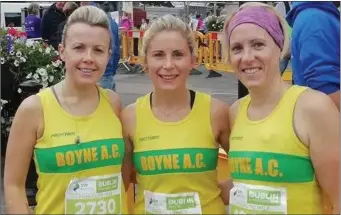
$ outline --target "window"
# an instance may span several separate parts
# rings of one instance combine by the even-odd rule
[[[5,25],[7,28],[10,24],[13,27],[20,27],[22,26],[21,21],[21,14],[20,12],[18,13],[5,13]]]

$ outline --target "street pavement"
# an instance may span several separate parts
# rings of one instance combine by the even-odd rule
[[[196,69],[203,73],[200,75],[190,75],[188,81],[188,88],[191,89],[196,90],[210,94],[214,97],[221,100],[226,103],[230,105],[235,101],[236,101],[238,92],[237,91],[237,79],[233,73],[220,73],[223,75],[220,77],[207,78],[208,72],[204,67],[200,67]],[[116,76],[116,89],[121,98],[121,101],[124,107],[125,106],[135,102],[137,98],[151,92],[153,88],[151,80],[147,74],[122,74],[125,72],[121,69]],[[0,208],[1,214],[4,214],[3,191],[3,180],[1,180],[1,198],[0,202],[1,210]],[[3,173],[3,161],[1,170],[2,169],[1,173]]]
[[[208,71],[201,67],[202,68],[197,69],[203,73],[200,75],[190,75],[188,81],[188,88],[191,89],[196,90],[210,94],[214,97],[221,100],[230,105],[235,101],[236,101],[238,93],[237,80],[233,73],[220,73],[223,75],[220,77],[207,78]],[[116,90],[121,97],[122,102],[124,106],[133,103],[139,97],[151,92],[153,88],[151,80],[148,74],[116,74]]]

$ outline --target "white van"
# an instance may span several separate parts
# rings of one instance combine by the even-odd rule
[[[8,2],[4,3],[2,2],[0,3],[1,15],[1,27],[7,27],[11,24],[15,26],[14,27],[21,30],[24,24],[25,18],[28,14],[27,13],[27,8],[29,7],[30,3],[26,3]],[[42,17],[44,12],[49,8],[49,6],[53,4],[52,2],[35,2],[41,6],[39,17]]]

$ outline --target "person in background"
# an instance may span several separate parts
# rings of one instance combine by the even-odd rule
[[[206,19],[211,16],[212,16],[212,12],[211,11],[207,11],[209,12],[206,12],[206,16],[205,19]]]
[[[229,170],[233,183],[229,181],[222,183],[222,195],[225,202],[229,204],[230,214],[258,214],[324,214],[325,208],[323,193],[327,196],[327,203],[332,205],[333,214],[340,214],[340,114],[330,98],[325,94],[306,87],[289,84],[282,80],[279,70],[279,63],[289,45],[287,31],[284,20],[273,7],[268,5],[253,2],[245,4],[225,22],[223,50],[228,62],[239,79],[247,88],[250,94],[234,102],[230,109],[230,124],[231,130],[228,155],[229,161]],[[277,196],[272,202],[273,207],[268,207],[270,201],[260,201],[259,196]]]
[[[198,21],[197,16],[198,15],[194,14],[189,16],[190,18],[189,26],[191,27],[192,31],[196,31],[198,27]]]
[[[41,20],[38,15],[39,15],[39,5],[35,3],[31,3],[28,8],[28,15],[25,19],[24,27],[26,34],[27,32],[27,37],[28,39],[33,38],[40,38],[41,36]]]
[[[76,2],[70,2],[70,1],[66,3],[63,8],[63,11],[67,19],[78,7],[78,6]],[[66,20],[63,22],[65,26],[65,24],[67,20]]]
[[[99,83],[102,88],[109,89],[116,91],[115,77],[117,68],[120,58],[120,46],[119,29],[117,24],[113,19],[110,14],[110,7],[109,2],[105,2],[103,3],[102,3],[101,7],[107,15],[109,20],[111,32],[112,41],[111,48],[112,52],[104,74],[101,78]]]
[[[94,1],[82,1],[78,2],[75,2],[80,6],[93,6],[98,7],[100,4],[100,2]]]
[[[57,33],[58,25],[67,19],[63,11],[63,8],[66,2],[56,2],[50,6],[44,14],[42,20],[41,29],[41,33],[42,39],[46,41],[49,45],[52,45],[57,51],[59,43],[59,39],[56,33]]]
[[[203,21],[204,29],[205,34],[207,32],[207,28],[206,24],[208,20],[212,15],[212,13],[213,12],[209,11],[206,13],[206,16]]]
[[[197,27],[196,31],[198,31],[204,34],[205,32],[205,24],[202,18],[201,14],[197,14],[196,17],[196,18],[198,21]]]
[[[148,22],[147,24],[146,19],[143,18],[141,21],[142,23],[140,27],[141,32],[142,31],[145,31],[148,27]]]
[[[111,39],[110,24],[106,13],[94,6],[82,6],[72,13],[67,22],[59,49],[60,57],[65,63],[65,79],[53,86],[44,89],[37,94],[27,98],[22,102],[15,115],[9,135],[5,166],[4,183],[6,209],[8,214],[29,214],[25,189],[25,182],[29,164],[33,155],[35,162],[38,177],[35,214],[127,214],[125,191],[122,181],[121,171],[124,149],[124,142],[122,136],[122,127],[119,117],[121,110],[120,96],[111,90],[100,88],[97,84],[104,72],[111,53]]]
[[[77,3],[73,2],[66,2],[66,3],[63,8],[63,11],[67,19],[78,7]],[[58,43],[60,43],[62,39],[62,36],[65,24],[66,24],[67,20],[64,21],[58,25],[57,32]]]
[[[329,95],[340,111],[340,12],[335,4],[340,4],[340,2],[319,2],[292,2],[292,8],[286,18],[289,24],[292,28],[291,57],[294,84],[309,87]]]
[[[133,23],[130,17],[130,14],[127,12],[123,12],[122,19],[121,17],[120,27],[126,30],[132,30],[133,28]]]
[[[88,1],[82,1],[78,4],[81,6],[87,6],[92,4],[94,2]],[[97,5],[92,5],[95,6]]]

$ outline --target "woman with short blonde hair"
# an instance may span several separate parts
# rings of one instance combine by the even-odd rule
[[[35,210],[35,214],[121,214],[127,212],[125,197],[125,192],[121,178],[121,167],[124,150],[124,142],[122,138],[122,130],[119,118],[120,110],[120,98],[115,92],[98,87],[97,84],[104,72],[111,52],[111,40],[109,22],[105,12],[93,6],[83,6],[74,11],[67,20],[59,49],[60,55],[65,64],[65,79],[53,86],[43,90],[36,95],[31,96],[24,100],[17,111],[11,128],[6,156],[5,175],[5,200],[8,213],[23,214],[29,213],[25,191],[25,181],[28,168],[33,155],[38,175],[38,192],[36,197],[37,203]]]
[[[126,151],[122,171],[126,189],[131,181],[133,166],[137,171],[136,181],[138,185],[137,198],[134,208],[134,214],[225,214],[226,210],[220,195],[220,190],[217,179],[217,163],[219,146],[227,150],[229,136],[228,115],[229,106],[205,93],[198,92],[187,88],[187,79],[195,63],[194,33],[186,23],[171,15],[166,15],[153,21],[143,37],[142,54],[145,58],[145,70],[149,75],[153,83],[153,92],[141,97],[134,103],[125,108],[122,112],[122,120],[126,145]]]

